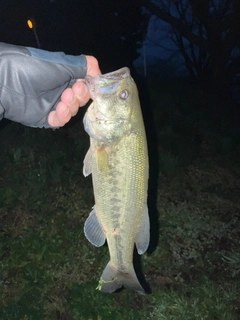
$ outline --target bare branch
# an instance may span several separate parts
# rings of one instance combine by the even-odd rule
[[[182,35],[185,38],[189,41],[197,45],[201,45],[205,47],[207,50],[208,44],[206,40],[202,41],[197,35],[193,33],[191,28],[188,26],[183,24],[181,20],[181,19],[176,18],[171,15],[163,10],[161,7],[159,7],[153,3],[148,0],[142,0],[143,5],[154,15],[155,15],[160,19],[168,23],[175,29],[179,31]]]
[[[154,3],[150,0],[142,0],[142,4],[154,15],[161,20],[169,24],[171,30],[170,34],[173,34],[172,40],[177,46],[184,60],[190,75],[199,77],[203,82],[207,79],[218,92],[223,92],[228,89],[234,76],[240,72],[240,56],[233,55],[234,48],[240,47],[240,0],[159,0]]]

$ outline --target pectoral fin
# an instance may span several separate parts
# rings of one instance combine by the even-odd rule
[[[84,232],[86,237],[94,246],[99,247],[103,245],[105,243],[106,237],[104,232],[102,226],[98,220],[95,210],[95,206],[94,205],[93,209],[89,215],[84,225]]]
[[[146,203],[142,221],[137,234],[135,240],[136,247],[139,254],[143,254],[147,249],[149,244],[150,236],[150,226],[148,212],[148,208]]]
[[[91,149],[89,149],[84,159],[83,164],[84,162],[83,170],[83,174],[85,177],[91,174],[92,172],[92,153]]]

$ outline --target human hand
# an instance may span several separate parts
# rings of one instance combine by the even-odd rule
[[[56,109],[50,112],[48,118],[48,122],[51,127],[60,127],[65,125],[72,117],[76,115],[80,107],[84,106],[88,102],[90,98],[90,93],[83,79],[79,79],[72,87],[73,88],[68,88],[64,90],[61,96],[61,101],[57,104]],[[97,59],[92,56],[85,56],[87,61],[87,75],[92,76],[96,76],[101,74],[98,63]]]
[[[71,117],[77,113],[79,107],[87,103],[90,97],[89,93],[84,81],[85,75],[95,76],[101,74],[96,57],[81,55],[76,56],[68,55],[62,52],[51,52],[35,48],[12,45],[0,42],[0,69],[2,76],[0,79],[0,121],[3,117],[10,120],[21,123],[27,126],[42,128],[53,128],[60,127],[69,121]]]

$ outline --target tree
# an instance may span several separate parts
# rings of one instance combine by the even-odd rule
[[[179,49],[191,77],[200,79],[201,83],[216,92],[228,92],[230,87],[240,74],[240,0],[158,0],[153,2],[149,0],[142,0],[144,6],[149,12],[170,25],[172,39]]]

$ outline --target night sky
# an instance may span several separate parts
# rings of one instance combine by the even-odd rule
[[[20,45],[37,47],[37,42],[33,31],[26,26],[28,18],[34,18],[36,22],[36,30],[42,49],[53,51],[62,51],[69,54],[86,54],[96,56],[103,74],[127,65],[133,73],[136,67],[143,75],[145,65],[148,73],[153,71],[162,76],[164,72],[174,76],[178,69],[178,75],[188,75],[198,80],[209,90],[222,92],[229,88],[239,76],[240,64],[239,34],[240,8],[238,0],[222,1],[217,0],[207,1],[208,7],[205,8],[203,2],[183,0],[178,2],[169,1],[127,0],[120,1],[113,0],[0,0],[0,41]],[[187,7],[187,12],[183,18],[180,11]],[[229,4],[229,8],[225,10],[221,3]]]
[[[126,65],[130,67],[135,59],[138,57],[137,51],[140,47],[147,29],[147,17],[142,15],[138,1],[133,0],[118,2],[120,1],[104,0],[100,1],[88,0],[79,1],[71,0],[57,0],[53,1],[39,0],[35,1],[29,0],[13,0],[3,1],[0,1],[0,41],[20,45],[37,47],[37,43],[33,31],[27,27],[27,19],[34,18],[36,22],[36,30],[42,49],[53,51],[63,51],[69,54],[91,54],[98,58],[102,71],[108,71]]]

